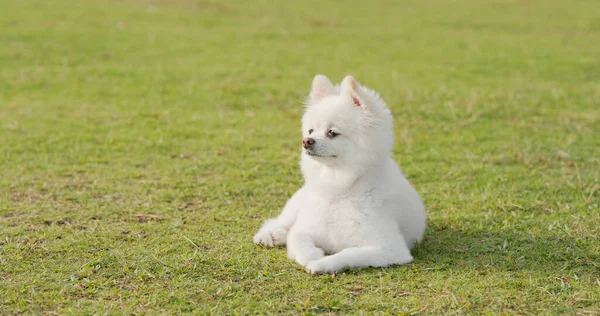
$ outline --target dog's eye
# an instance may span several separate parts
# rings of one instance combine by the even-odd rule
[[[340,134],[330,129],[329,131],[328,129],[327,136],[327,137],[332,138],[333,138],[339,135]]]
[[[309,135],[312,134],[313,130],[314,129],[311,129],[308,131]]]

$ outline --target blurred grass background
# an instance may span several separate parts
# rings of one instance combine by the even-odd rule
[[[206,313],[257,312],[332,313],[373,312],[443,314],[490,313],[600,314],[600,14],[598,1],[306,1],[300,2],[173,0],[0,1],[0,238],[0,309],[3,313],[90,314],[202,312]],[[415,261],[408,266],[345,272],[336,277],[311,277],[287,260],[283,249],[267,250],[253,246],[251,237],[265,218],[274,216],[303,181],[297,166],[302,104],[313,76],[320,72],[339,82],[348,73],[380,93],[393,112],[396,126],[395,158],[425,200],[429,226],[423,246],[415,251]]]

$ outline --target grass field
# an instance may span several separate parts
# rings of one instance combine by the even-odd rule
[[[591,0],[555,1],[330,1],[83,0],[0,0],[0,314],[41,313],[45,314],[244,313],[265,312],[332,313],[501,314],[600,314],[600,2]],[[251,237],[266,218],[276,215],[289,196],[303,183],[298,166],[302,104],[313,76],[319,72],[339,81],[348,73],[381,93],[394,112],[396,141],[394,156],[423,198],[429,218],[424,244],[414,252],[415,262],[405,266],[338,273],[337,277],[308,275],[286,257],[284,249],[262,249],[252,244]]]

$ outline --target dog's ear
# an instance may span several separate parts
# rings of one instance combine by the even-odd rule
[[[359,84],[353,76],[349,75],[343,79],[341,84],[340,91],[340,96],[346,96],[351,100],[354,105],[364,108],[365,106],[364,100],[361,95],[361,89]]]
[[[317,102],[322,99],[332,94],[334,90],[334,86],[330,80],[326,76],[318,74],[314,78],[312,82],[312,86],[309,97],[311,102]]]

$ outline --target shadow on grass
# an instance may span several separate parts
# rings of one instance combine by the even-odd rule
[[[448,228],[430,227],[427,231],[423,243],[411,251],[415,259],[410,265],[411,269],[432,271],[457,270],[478,271],[483,274],[494,271],[515,272],[541,272],[548,275],[561,276],[566,273],[575,274],[579,277],[595,278],[600,272],[600,254],[594,253],[592,238],[582,238],[578,239],[548,236],[539,237],[523,231],[501,231],[497,232],[477,231],[464,231]],[[373,268],[343,271],[347,274],[372,274],[379,273],[381,269]],[[398,266],[393,269],[401,269],[405,266]]]
[[[550,236],[537,236],[524,231],[464,231],[448,228],[432,227],[427,231],[424,242],[412,252],[415,259],[412,264],[430,270],[458,269],[515,271],[543,271],[553,274],[560,274],[567,269],[580,275],[597,275],[600,270],[600,255],[594,252],[592,239],[583,237],[578,239]]]

